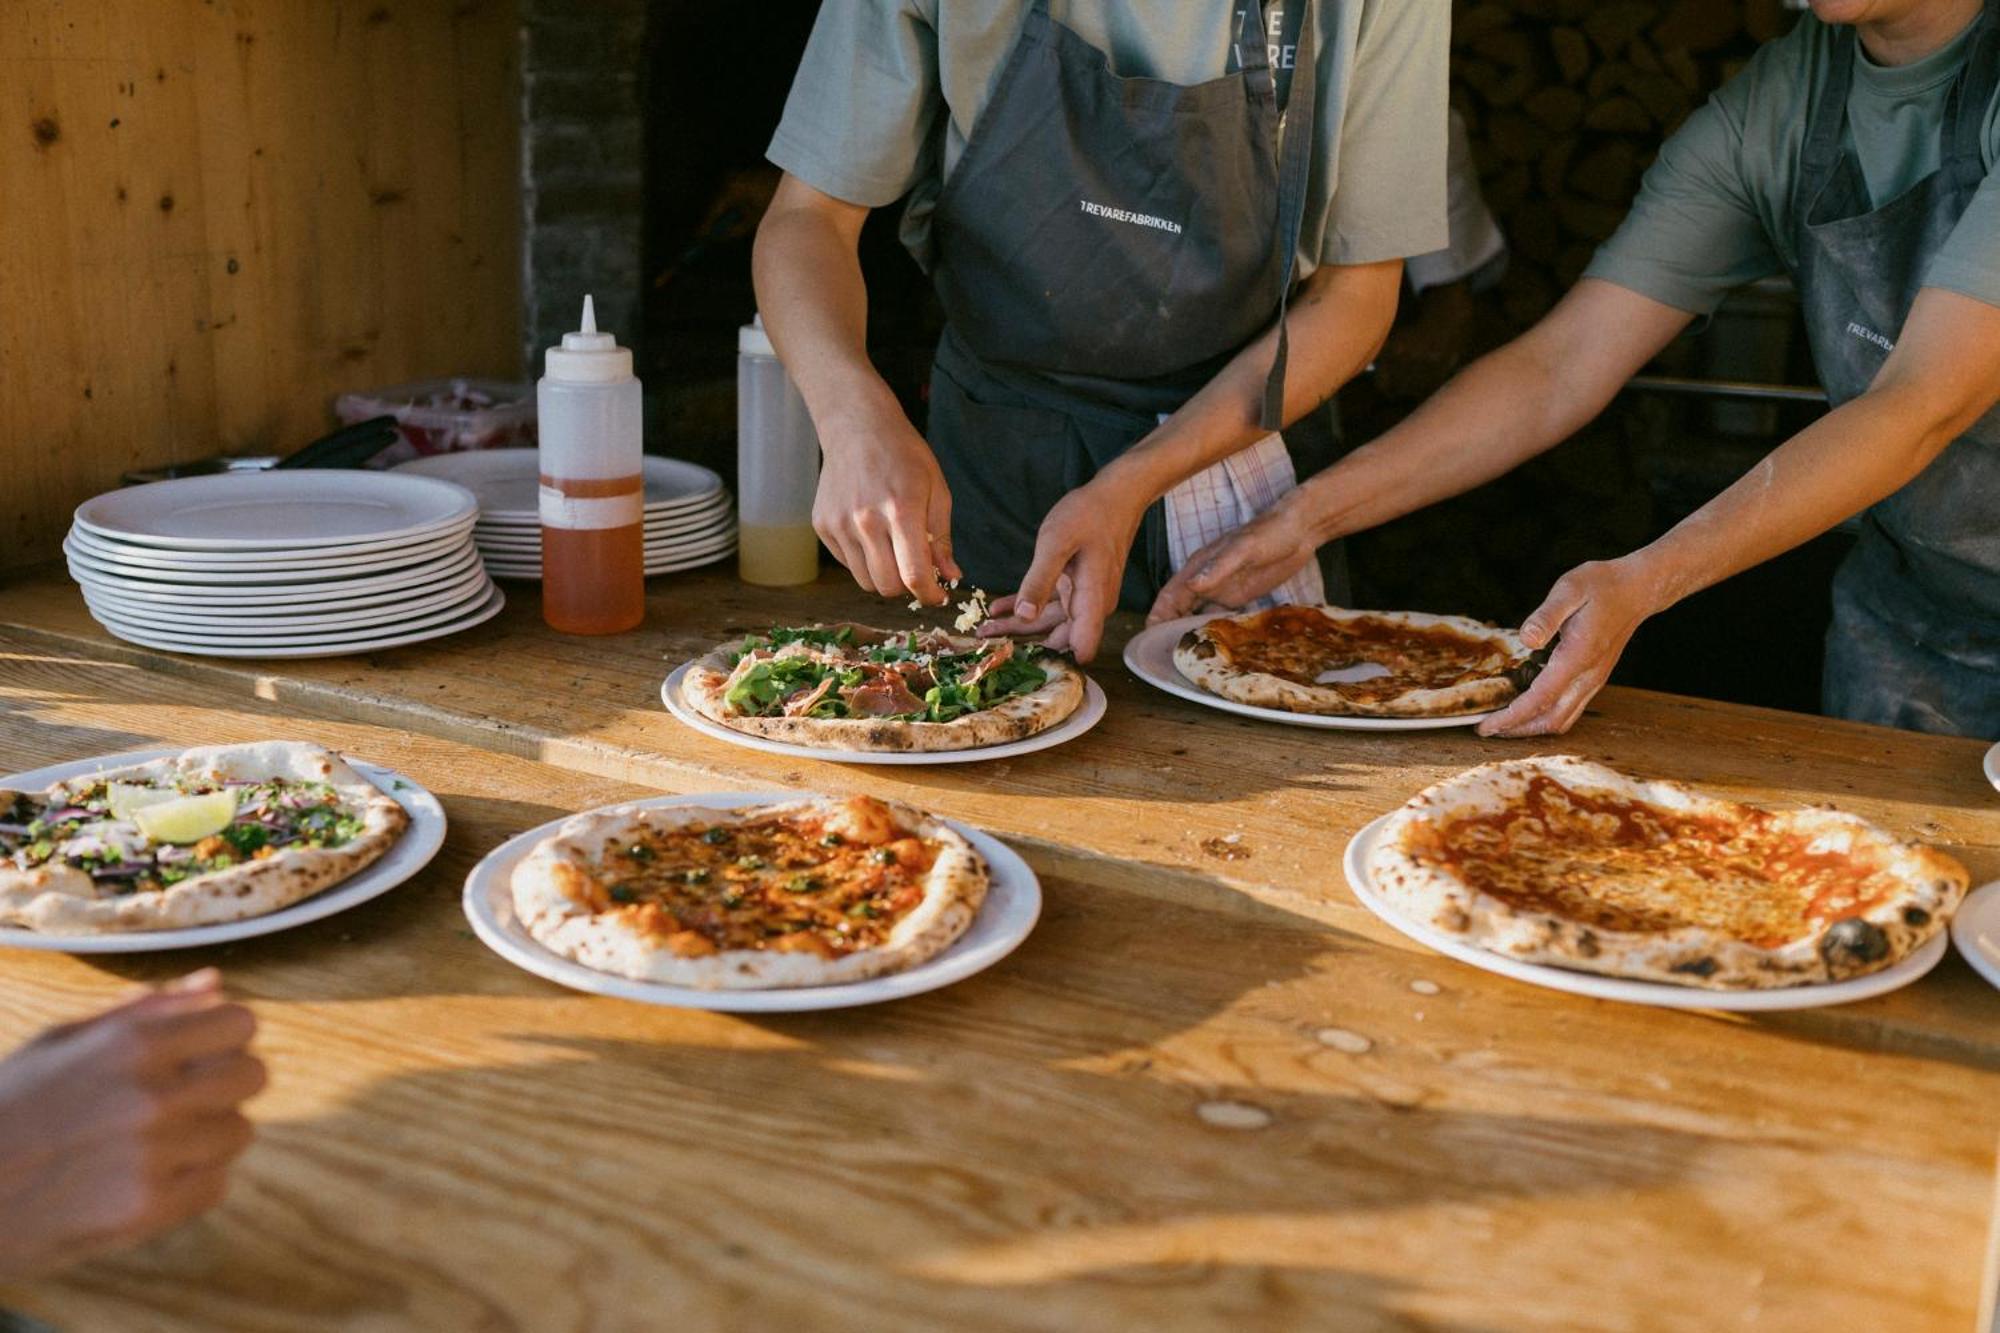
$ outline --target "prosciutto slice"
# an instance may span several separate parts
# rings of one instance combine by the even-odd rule
[[[887,672],[843,692],[843,699],[853,713],[863,716],[880,717],[923,712],[925,706],[922,700],[911,693],[900,674]]]
[[[784,712],[786,716],[806,716],[826,697],[836,683],[836,677],[830,675],[823,678],[811,689],[797,694],[785,703]]]
[[[972,685],[1010,661],[1014,654],[1014,642],[1010,639],[999,639],[961,680],[964,685]]]

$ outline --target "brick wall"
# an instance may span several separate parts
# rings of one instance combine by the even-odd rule
[[[644,132],[639,81],[647,12],[647,0],[521,0],[522,58],[523,358],[532,372],[539,373],[540,352],[574,326],[584,293],[593,293],[598,322],[630,346],[640,339]]]

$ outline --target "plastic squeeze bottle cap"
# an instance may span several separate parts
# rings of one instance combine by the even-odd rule
[[[613,382],[630,379],[633,375],[631,350],[618,345],[613,334],[597,330],[592,296],[586,295],[583,303],[580,330],[563,334],[561,346],[548,348],[545,354],[545,377],[572,382]]]
[[[774,347],[768,334],[764,327],[759,313],[753,316],[753,323],[739,327],[739,354],[746,355],[772,357],[776,356]]]

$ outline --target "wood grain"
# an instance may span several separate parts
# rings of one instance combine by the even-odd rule
[[[708,742],[673,723],[653,699],[664,670],[727,629],[798,616],[804,600],[711,577],[657,581],[647,629],[608,640],[562,640],[539,629],[529,594],[490,633],[343,662],[225,665],[106,644],[53,578],[8,587],[0,643],[0,754],[11,769],[141,745],[302,735],[402,769],[439,792],[453,825],[440,860],[402,890],[324,923],[214,951],[125,960],[13,954],[0,961],[0,1044],[142,981],[213,961],[260,1011],[275,1085],[254,1108],[264,1131],[223,1211],[136,1254],[0,1299],[72,1327],[1111,1328],[1965,1328],[1977,1307],[2000,1114],[2000,997],[1955,960],[1897,996],[1805,1015],[1735,1018],[1603,1004],[1517,985],[1413,949],[1375,924],[1338,882],[1338,852],[1354,828],[1431,778],[1510,747],[1454,733],[1351,737],[1239,722],[1159,695],[1100,664],[1113,709],[1092,736],[1044,756],[956,770],[859,769],[775,759]],[[1005,833],[1044,877],[1049,908],[1027,945],[995,970],[946,991],[871,1010],[751,1020],[574,996],[509,968],[472,940],[456,907],[462,874],[492,844],[557,814],[644,792],[763,788],[776,784],[910,798]],[[1614,690],[1571,740],[1580,751],[1768,800],[1831,799],[1947,843],[1988,876],[2000,872],[2000,805],[1978,787],[1977,746]],[[809,603],[827,618],[862,608],[831,584]],[[1235,833],[1248,857],[1219,861],[1202,844]]]
[[[433,374],[518,372],[517,7],[499,0],[334,0],[324,3],[13,0],[0,30],[0,352],[0,568],[53,556],[76,503],[115,484],[123,471],[229,452],[286,452],[325,431],[334,394]]]

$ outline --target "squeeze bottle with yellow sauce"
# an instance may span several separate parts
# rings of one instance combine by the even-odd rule
[[[777,586],[810,583],[818,576],[820,546],[811,521],[821,456],[816,433],[801,396],[776,354],[759,318],[740,329],[738,371],[738,447],[739,577],[747,583]]]
[[[632,353],[596,327],[593,301],[585,296],[579,331],[564,334],[561,345],[546,350],[544,376],[537,384],[544,619],[554,630],[575,634],[611,634],[635,628],[644,618],[642,385],[632,372]]]

